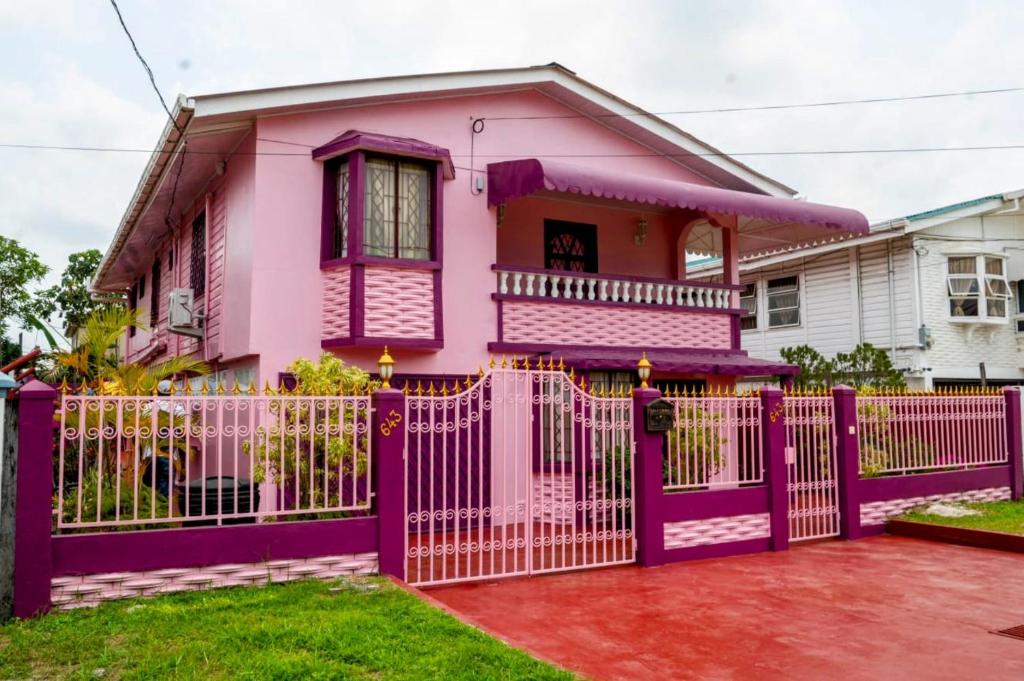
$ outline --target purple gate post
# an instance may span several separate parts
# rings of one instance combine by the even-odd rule
[[[836,439],[836,458],[840,532],[840,538],[855,539],[862,537],[860,521],[860,500],[858,492],[860,469],[859,464],[860,460],[856,392],[853,388],[844,385],[834,386],[832,391],[834,408],[834,427]]]
[[[639,388],[633,391],[633,423],[636,445],[634,460],[635,474],[634,502],[635,506],[634,526],[637,540],[637,560],[639,564],[648,567],[664,563],[664,529],[662,517],[663,475],[663,449],[664,433],[649,433],[645,427],[645,407],[661,397],[661,392],[655,389]]]
[[[56,390],[34,379],[19,391],[18,444],[18,458],[16,470],[14,584],[13,614],[21,619],[46,612],[51,606],[52,551],[51,547],[54,405]]]
[[[768,486],[770,501],[771,548],[775,551],[787,550],[789,546],[789,525],[788,474],[786,456],[786,443],[784,395],[781,390],[773,387],[761,388],[763,451],[765,466],[765,479]]]
[[[405,404],[405,397],[401,391],[392,389],[383,389],[375,392],[373,396],[374,413],[371,437],[376,481],[376,512],[378,520],[378,551],[379,573],[405,579],[406,555],[406,494],[404,453],[407,431]]]
[[[1013,387],[1006,387],[1003,392],[1006,403],[1005,413],[1006,421],[1006,436],[1008,463],[1010,472],[1011,496],[1012,500],[1019,500],[1022,496],[1022,466],[1024,466],[1024,446],[1022,446],[1022,427],[1021,396],[1019,388]]]

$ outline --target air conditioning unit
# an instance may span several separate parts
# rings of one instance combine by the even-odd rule
[[[173,333],[201,338],[204,332],[204,317],[203,313],[195,309],[193,291],[189,288],[178,288],[172,290],[169,296],[168,315],[168,330]]]

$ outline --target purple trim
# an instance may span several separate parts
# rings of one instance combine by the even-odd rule
[[[504,318],[503,301],[499,298],[497,301],[497,344],[500,345],[504,344]]]
[[[405,548],[406,540],[406,488],[404,455],[406,428],[405,424],[395,427],[388,424],[404,419],[406,414],[404,394],[398,390],[380,390],[373,394],[374,409],[371,435],[375,477],[375,497],[374,502],[378,515],[378,556],[380,573],[404,579],[406,564]]]
[[[834,429],[836,440],[836,450],[838,498],[838,512],[841,538],[855,539],[861,536],[859,486],[859,459],[858,422],[855,389],[845,386],[837,386],[832,389],[834,412]]]
[[[788,482],[788,470],[785,453],[786,437],[784,418],[784,396],[781,390],[770,387],[761,389],[761,411],[763,443],[762,447],[765,469],[764,474],[769,493],[769,508],[771,532],[770,541],[771,549],[777,551],[789,549],[789,504],[787,488]]]
[[[694,280],[661,278],[633,275],[626,275],[584,272],[573,272],[515,265],[492,264],[491,269],[495,271],[519,272],[527,274],[544,274],[564,276],[575,276],[632,282],[694,286],[714,289],[742,291],[745,287],[741,285],[732,285],[713,282],[706,282]]]
[[[52,572],[51,533],[53,482],[53,438],[56,391],[48,385],[34,379],[18,391],[17,456],[15,489],[13,599],[13,613],[15,617],[24,618],[37,615],[50,609],[51,576]]]
[[[487,345],[491,352],[519,352],[554,355],[565,361],[567,365],[579,370],[602,369],[634,369],[642,351],[646,351],[656,374],[661,376],[667,373],[696,374],[713,374],[731,376],[787,375],[797,373],[798,367],[750,357],[741,351],[726,349],[688,348],[656,348],[592,346],[566,346],[494,342]]]
[[[440,262],[433,260],[423,260],[391,258],[365,255],[361,256],[331,259],[321,262],[321,269],[331,269],[337,267],[358,264],[420,270],[440,270],[442,266]]]
[[[499,205],[511,199],[545,191],[551,191],[672,208],[680,208],[746,216],[774,221],[816,225],[857,234],[868,234],[868,220],[858,211],[830,206],[694,184],[660,178],[627,174],[616,168],[580,167],[560,161],[522,159],[488,164],[488,205]]]
[[[662,396],[659,390],[638,388],[633,391],[633,418],[636,448],[634,459],[634,501],[635,507],[634,524],[637,543],[637,562],[646,567],[656,566],[666,562],[664,543],[664,498],[662,472],[664,433],[649,433],[644,426],[646,406]]]
[[[363,254],[364,233],[365,189],[366,167],[364,154],[360,152],[352,155],[350,162],[349,231],[349,239],[348,250],[349,258],[360,258]]]
[[[716,308],[685,306],[666,304],[592,300],[584,300],[492,293],[492,300],[506,300],[514,302],[567,304],[572,305],[593,305],[603,307],[623,307],[633,309],[644,309],[711,314],[732,315],[739,318],[745,311],[738,308]]]
[[[398,337],[391,338],[385,337],[369,337],[361,336],[357,337],[325,339],[321,341],[321,348],[362,347],[382,347],[386,345],[394,347],[429,349],[439,349],[444,347],[443,340],[406,338]]]
[[[715,558],[763,552],[772,550],[772,538],[756,538],[747,540],[665,550],[664,555],[664,563]]]
[[[1022,466],[1024,466],[1024,445],[1022,445],[1022,430],[1021,393],[1019,388],[1009,387],[1003,389],[1006,406],[1005,410],[1008,462],[1010,467],[1011,495],[1012,500],[1019,500],[1022,496],[1022,487],[1024,483],[1022,479]]]
[[[454,179],[455,171],[449,151],[444,148],[414,139],[353,130],[348,130],[329,142],[312,150],[312,158],[316,161],[323,161],[359,150],[438,161],[444,169],[444,176],[448,179]]]
[[[663,496],[661,515],[662,522],[673,522],[729,516],[765,513],[770,511],[770,492],[765,484],[754,487],[720,490],[669,493]]]
[[[265,523],[244,525],[57,536],[53,538],[54,576],[193,567],[230,563],[260,563],[270,560],[307,558],[326,555],[371,552],[377,549],[377,517],[333,520]]]
[[[442,274],[441,270],[435,270],[433,274],[433,314],[434,336],[435,340],[443,345],[444,337],[443,314],[443,303]]]
[[[1011,471],[1009,465],[1002,465],[965,471],[941,472],[910,475],[860,479],[858,485],[858,494],[860,503],[864,503],[951,493],[994,487],[1002,487],[1011,485]]]
[[[325,262],[330,262],[333,251],[333,234],[335,225],[336,181],[337,169],[325,163],[323,169],[323,190],[321,228],[321,250],[320,257],[322,270]]]
[[[741,319],[743,315],[735,315],[730,318],[730,330],[731,348],[735,350],[741,350]]]

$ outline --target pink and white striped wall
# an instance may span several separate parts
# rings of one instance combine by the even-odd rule
[[[720,517],[664,523],[664,549],[673,549],[736,542],[759,538],[767,538],[771,537],[770,524],[770,517],[768,513],[750,514]]]
[[[325,339],[344,338],[350,336],[350,267],[337,267],[322,272],[322,304],[321,337]]]
[[[433,271],[407,268],[381,267],[365,267],[365,317],[364,326],[365,334],[370,337],[397,337],[430,340],[435,339]]]

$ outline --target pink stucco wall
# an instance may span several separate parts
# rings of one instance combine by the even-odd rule
[[[486,194],[473,191],[470,166],[484,172],[487,163],[514,157],[560,154],[603,154],[619,158],[574,158],[573,163],[611,165],[623,171],[705,183],[703,178],[661,157],[621,155],[650,153],[646,148],[586,119],[551,119],[536,121],[491,121],[474,142],[475,158],[469,158],[471,118],[483,116],[558,115],[571,111],[539,92],[522,92],[348,108],[260,118],[256,123],[255,151],[294,151],[294,143],[318,147],[349,128],[420,139],[450,149],[458,177],[444,183],[444,262],[443,295],[445,347],[438,351],[396,350],[399,372],[462,373],[487,360],[487,342],[496,339],[495,279],[490,269],[501,253],[522,263],[542,256],[543,249],[534,250],[542,212],[552,210],[551,216],[612,226],[602,231],[601,266],[607,272],[673,275],[675,246],[668,242],[662,216],[648,215],[649,237],[645,247],[635,247],[631,239],[637,214],[562,202],[525,201],[523,209],[511,208],[505,219],[526,220],[523,245],[514,244],[512,229],[495,230],[495,209],[487,207]],[[250,235],[246,246],[251,254],[249,351],[260,356],[260,375],[271,378],[297,356],[313,357],[320,353],[323,279],[319,270],[322,165],[302,156],[255,156]],[[243,313],[230,314],[227,304],[222,334],[225,347],[232,347],[234,334],[246,334]],[[339,350],[345,358],[372,370],[379,350]],[[229,225],[226,291],[236,285],[239,297],[247,282],[233,279],[230,254],[238,239],[233,239],[234,225]]]

